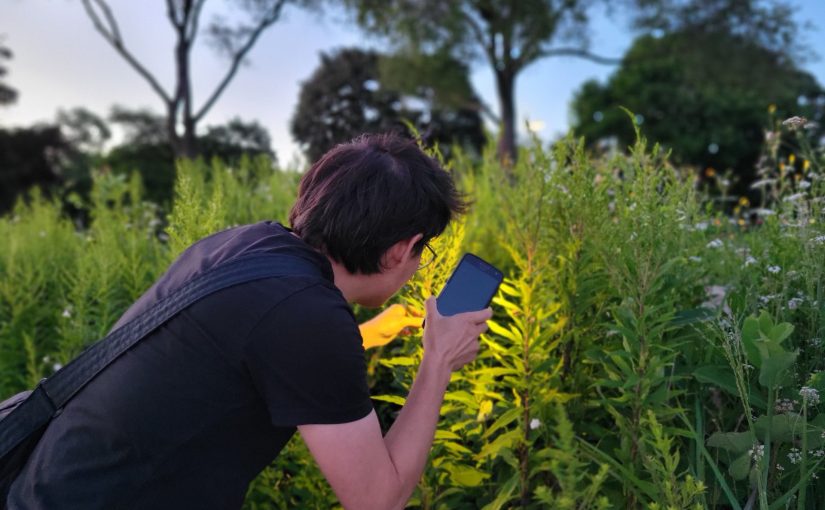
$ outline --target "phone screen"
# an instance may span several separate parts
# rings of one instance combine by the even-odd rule
[[[503,277],[502,273],[496,268],[475,255],[469,253],[464,255],[443,289],[437,298],[437,307],[440,314],[447,316],[470,311],[476,311],[487,307],[498,289]]]

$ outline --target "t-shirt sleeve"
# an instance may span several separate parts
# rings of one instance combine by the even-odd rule
[[[366,378],[366,364],[360,332],[352,311],[337,291],[318,284],[300,291],[287,298],[266,313],[250,334],[245,345],[245,361],[255,386],[266,402],[273,426],[295,426],[305,424],[327,424],[352,422],[366,416],[372,409]]]

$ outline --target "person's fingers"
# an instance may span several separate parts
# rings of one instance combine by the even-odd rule
[[[491,318],[493,314],[492,308],[488,307],[482,310],[470,312],[466,312],[461,315],[469,321],[476,324],[485,322]]]
[[[434,296],[430,296],[425,302],[426,317],[439,316],[440,314],[437,309],[436,299]]]

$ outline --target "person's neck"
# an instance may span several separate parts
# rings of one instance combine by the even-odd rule
[[[367,289],[370,288],[372,275],[354,274],[350,273],[344,266],[327,256],[333,271],[335,285],[341,292],[348,303],[358,303],[362,302]]]

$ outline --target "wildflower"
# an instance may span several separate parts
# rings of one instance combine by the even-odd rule
[[[808,159],[804,159],[802,165],[803,171],[807,171],[810,167],[810,162]]]
[[[54,363],[52,366],[53,371],[55,372],[61,369],[64,366],[60,363]]]
[[[800,189],[808,189],[811,187],[811,183],[810,182],[806,180],[803,180],[798,183]]]
[[[796,160],[796,158],[795,154],[791,153],[789,156],[789,163],[792,165],[794,165]]]
[[[754,461],[760,461],[764,455],[764,449],[765,449],[764,445],[757,443],[748,452]]]
[[[777,274],[782,271],[780,270],[782,269],[780,266],[776,265],[770,265],[772,266],[768,266],[767,271],[773,274]]]
[[[805,193],[799,192],[801,193],[796,193],[792,195],[788,196],[783,199],[783,201],[788,202],[792,202],[797,201],[805,197]]]
[[[777,414],[788,413],[794,412],[795,408],[795,404],[798,404],[798,401],[793,401],[789,399],[785,398],[776,401],[775,406],[775,410]]]
[[[702,258],[698,256],[690,256],[689,259],[690,261],[698,263],[702,261]]]
[[[800,394],[806,402],[810,405],[817,405],[820,401],[820,397],[818,391],[814,388],[805,386],[800,389]]]
[[[777,108],[776,104],[771,104],[768,106],[768,110],[769,114],[772,114],[776,112]]]
[[[792,130],[799,129],[797,128],[804,126],[807,122],[807,118],[798,116],[793,116],[783,121],[782,125]]]
[[[791,448],[789,453],[788,454],[788,458],[790,462],[794,465],[798,463],[802,460],[802,456],[801,451],[797,448]]]
[[[706,222],[700,222],[695,225],[695,229],[698,231],[705,231],[708,227],[708,223]]]
[[[751,189],[757,189],[762,188],[776,184],[776,179],[759,179],[758,181],[754,181],[751,185]]]
[[[807,342],[813,347],[817,348],[821,346],[822,342],[821,338],[812,338]]]
[[[757,259],[750,255],[746,257],[744,264],[745,267],[756,264],[758,262]]]
[[[531,430],[535,430],[539,428],[541,426],[541,422],[538,418],[534,418],[530,421],[529,426]]]
[[[780,472],[783,472],[785,468],[780,464],[777,463],[776,466],[776,470]]]
[[[809,451],[809,455],[814,456],[812,457],[820,458],[825,457],[825,450],[821,449],[817,449],[819,450],[813,450]]]
[[[722,242],[719,238],[713,240],[706,245],[707,248],[715,249],[716,248],[721,248],[723,245],[723,240]]]
[[[769,295],[759,296],[759,301],[764,305],[766,305],[771,301],[777,297],[776,295],[772,294]]]
[[[759,216],[769,216],[775,214],[773,210],[765,208],[759,208],[752,211]]]
[[[71,316],[71,311],[70,307],[68,307],[64,309],[62,313],[62,317],[66,318],[70,318]]]
[[[787,305],[790,310],[794,310],[798,308],[803,302],[804,304],[804,299],[796,297],[793,297],[795,298],[791,298],[788,302]]]
[[[748,198],[743,196],[741,196],[738,202],[740,206],[747,207],[750,203]]]
[[[705,169],[705,176],[711,178],[715,176],[716,174],[715,168],[709,167]]]
[[[814,242],[818,244],[825,244],[825,235],[821,235],[811,239],[811,242]]]

